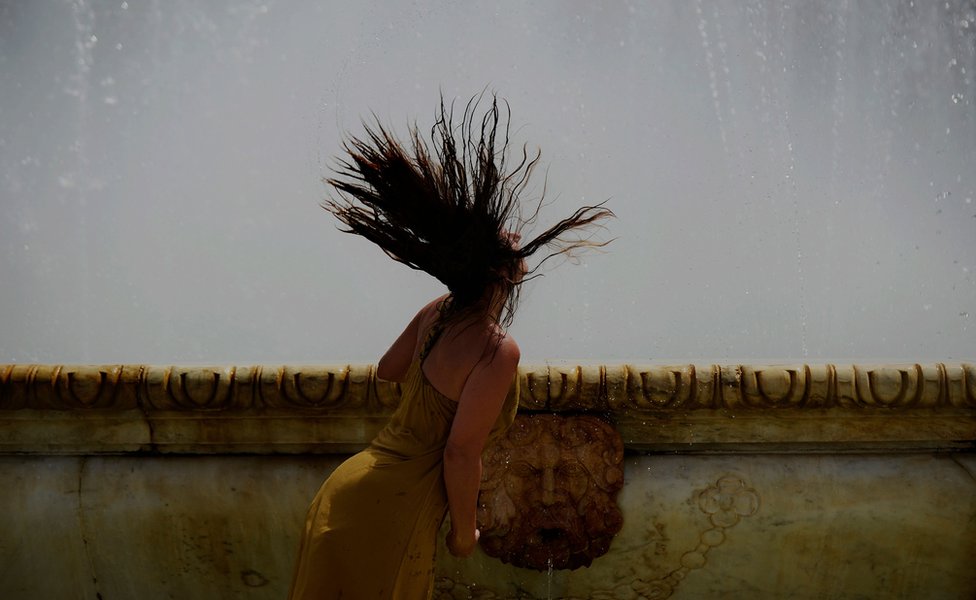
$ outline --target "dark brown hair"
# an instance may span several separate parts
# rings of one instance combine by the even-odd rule
[[[522,261],[545,247],[548,253],[526,274],[534,273],[543,262],[558,255],[569,255],[575,250],[607,244],[591,241],[588,227],[614,214],[602,205],[586,206],[521,245],[514,245],[510,237],[536,221],[543,203],[544,189],[530,214],[523,214],[520,198],[542,154],[529,155],[524,145],[514,168],[508,166],[510,116],[506,102],[504,116],[495,95],[482,115],[477,111],[484,94],[473,98],[466,104],[460,124],[455,126],[453,105],[448,109],[442,100],[427,145],[415,125],[410,128],[408,148],[377,121],[375,126],[366,125],[364,138],[349,137],[343,145],[347,156],[339,161],[335,177],[325,180],[339,192],[322,204],[346,226],[344,231],[365,237],[399,262],[432,275],[447,286],[452,296],[445,309],[444,320],[490,309],[484,301],[489,291],[501,291],[507,300],[498,321],[504,328],[511,323],[518,301],[520,283],[531,277],[517,278]]]

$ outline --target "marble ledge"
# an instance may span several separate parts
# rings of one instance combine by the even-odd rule
[[[628,450],[640,452],[699,453],[931,451],[972,450],[976,439],[976,365],[970,363],[864,365],[579,365],[573,366],[523,365],[511,389],[523,412],[595,413],[615,424]],[[362,449],[385,422],[399,400],[399,385],[376,378],[373,365],[167,366],[125,365],[0,365],[0,454],[68,455],[146,453],[231,454],[349,453]]]

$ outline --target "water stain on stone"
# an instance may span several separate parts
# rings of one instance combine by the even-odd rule
[[[257,571],[250,569],[241,572],[241,579],[244,584],[249,587],[262,587],[268,584],[270,581]]]

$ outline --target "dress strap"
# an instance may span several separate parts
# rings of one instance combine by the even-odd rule
[[[421,362],[425,359],[436,342],[443,330],[444,324],[442,319],[445,308],[445,302],[441,302],[437,307],[438,313],[438,317],[434,324],[430,327],[428,331],[419,355]]]
[[[433,346],[436,342],[442,330],[441,322],[437,322],[429,329],[422,348],[419,355],[420,360],[423,361],[429,353]]]

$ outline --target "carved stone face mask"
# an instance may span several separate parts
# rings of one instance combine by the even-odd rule
[[[516,566],[541,570],[554,569],[573,569],[591,564],[593,559],[606,553],[614,536],[622,526],[622,515],[615,499],[623,484],[622,458],[623,446],[618,433],[608,424],[594,416],[522,415],[517,418],[505,437],[486,449],[478,513],[482,547],[489,555]]]

